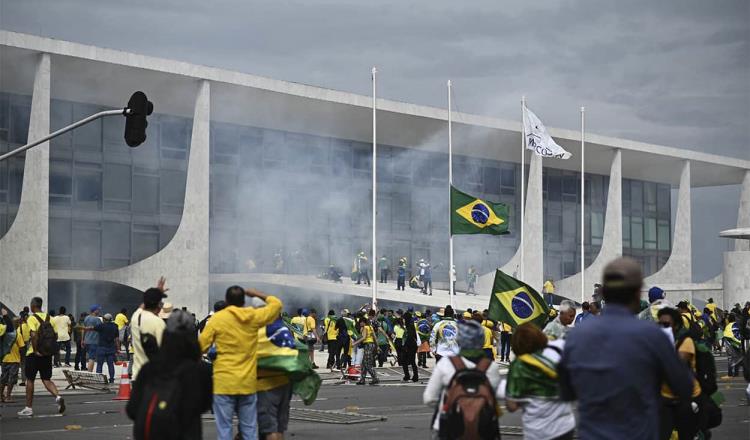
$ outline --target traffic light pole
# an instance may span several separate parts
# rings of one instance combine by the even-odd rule
[[[118,115],[126,115],[130,113],[130,109],[120,109],[116,110],[110,110],[99,112],[79,121],[58,130],[40,139],[27,144],[0,156],[0,162],[21,153],[49,140],[61,135],[67,132],[89,123],[93,121],[104,117]]]

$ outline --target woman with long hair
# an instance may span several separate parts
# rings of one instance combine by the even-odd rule
[[[126,408],[127,416],[134,421],[134,439],[153,438],[202,439],[202,424],[200,415],[212,408],[212,376],[210,366],[202,361],[195,329],[195,322],[191,315],[181,310],[174,310],[167,321],[160,348],[154,359],[144,365],[133,385],[131,396]],[[160,427],[149,421],[169,419],[179,422],[169,427],[171,432],[165,433],[160,431]],[[158,411],[172,413],[153,417]]]

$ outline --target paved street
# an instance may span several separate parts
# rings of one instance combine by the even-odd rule
[[[424,384],[406,385],[393,382],[376,387],[341,384],[334,380],[327,380],[320,392],[318,401],[308,408],[298,401],[293,402],[293,408],[342,411],[381,416],[386,419],[358,424],[345,425],[296,420],[291,422],[288,438],[321,439],[328,440],[342,434],[356,434],[359,439],[407,438],[424,439],[429,438],[429,423],[432,413],[430,409],[421,404]],[[69,393],[66,398],[68,409],[65,417],[55,414],[55,405],[51,398],[39,392],[35,405],[36,415],[32,418],[19,418],[15,413],[23,407],[18,395],[16,404],[3,405],[0,438],[38,440],[42,438],[67,439],[129,439],[133,423],[123,414],[124,403],[112,401],[112,394],[90,393]],[[734,380],[721,382],[720,387],[726,398],[724,406],[724,424],[714,432],[714,438],[731,440],[750,438],[750,410],[744,396],[745,383],[739,377]],[[515,432],[521,423],[519,414],[505,414],[501,420],[505,437],[520,438]],[[204,415],[204,439],[216,438],[212,416]],[[721,359],[718,366],[720,371],[724,371],[725,360]]]

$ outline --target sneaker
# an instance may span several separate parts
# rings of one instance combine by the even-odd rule
[[[63,365],[67,368],[69,368],[72,366],[68,363],[67,363]]]
[[[414,376],[412,379],[412,382],[416,383],[420,381],[419,380],[418,376]]]
[[[58,406],[58,413],[63,415],[66,409],[66,408],[64,400],[61,396],[57,396],[57,397],[55,400]]]
[[[365,385],[365,381],[361,380],[357,382],[356,381],[356,385]]]
[[[412,379],[408,376],[404,376],[402,380],[402,382],[407,382],[411,380]]]
[[[313,364],[312,367],[312,369],[318,369],[319,367],[315,364]]]
[[[370,383],[371,386],[376,386],[378,385],[380,381],[376,379],[371,382]]]
[[[17,413],[18,416],[24,416],[28,417],[33,416],[33,409],[29,407],[25,407],[25,408]]]

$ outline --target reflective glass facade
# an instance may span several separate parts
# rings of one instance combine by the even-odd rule
[[[358,250],[369,253],[371,237],[371,144],[354,141],[214,122],[211,126],[210,185],[210,269],[213,274],[274,270],[274,255],[283,255],[285,272],[318,274],[334,263],[348,273]],[[149,121],[149,139],[140,149],[127,149],[122,140],[123,118],[106,118],[54,140],[50,152],[50,268],[95,270],[121,267],[138,261],[162,249],[176,232],[182,213],[192,120],[156,114]],[[408,146],[378,145],[378,251],[395,261],[403,254],[414,264],[420,257],[432,260],[436,281],[447,280],[447,155]],[[455,186],[467,192],[512,206],[509,236],[460,236],[455,238],[455,259],[460,280],[472,263],[483,273],[510,259],[518,245],[520,165],[458,155],[454,157]],[[623,183],[623,252],[641,260],[648,275],[663,266],[671,251],[670,186],[626,179]],[[545,275],[557,279],[575,274],[579,267],[580,176],[574,172],[545,168],[543,174],[544,205]],[[609,177],[587,174],[586,179],[586,263],[590,263],[602,244]],[[30,97],[0,93],[0,151],[25,143],[30,109]],[[5,234],[14,217],[20,200],[23,158],[0,163],[0,235]],[[52,101],[51,122],[53,130],[100,110],[88,104]]]

